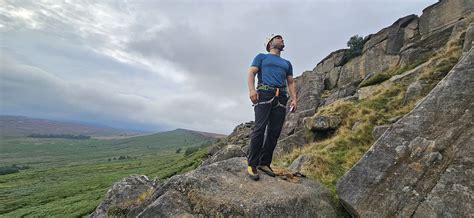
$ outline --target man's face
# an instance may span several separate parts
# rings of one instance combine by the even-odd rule
[[[282,37],[281,36],[277,36],[273,38],[271,43],[271,47],[274,48],[278,49],[282,51],[285,45],[284,46],[284,41]]]
[[[282,37],[283,36],[277,36],[275,37],[274,37],[273,41],[274,39],[277,43],[278,42],[284,43],[284,41]]]

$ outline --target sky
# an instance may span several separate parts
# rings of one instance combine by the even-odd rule
[[[346,47],[347,40],[354,35],[366,36],[389,26],[399,18],[412,14],[421,15],[423,9],[438,1],[432,0],[334,0],[291,1],[231,0],[226,1],[208,0],[193,1],[175,0],[70,0],[66,1],[54,0],[45,1],[31,0],[0,0],[0,114],[89,123],[119,128],[157,132],[181,128],[225,134],[230,134],[235,126],[254,119],[253,110],[248,96],[247,73],[253,58],[259,53],[266,53],[263,43],[265,38],[272,33],[281,34],[286,42],[282,57],[292,62],[295,77],[315,67],[317,63],[331,52]]]

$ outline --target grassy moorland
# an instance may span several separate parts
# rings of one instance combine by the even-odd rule
[[[204,148],[214,139],[185,130],[177,130],[168,132],[145,136],[114,140],[104,140],[90,139],[84,140],[64,139],[26,138],[4,138],[0,140],[0,168],[19,167],[19,172],[0,175],[0,217],[41,216],[81,216],[90,214],[101,201],[107,190],[114,183],[129,175],[136,174],[145,174],[151,179],[158,177],[162,179],[191,170],[198,166],[208,150]]]

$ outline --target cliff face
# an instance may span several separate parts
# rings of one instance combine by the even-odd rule
[[[345,55],[346,50],[343,49],[333,52],[316,65],[312,71],[304,72],[302,76],[296,78],[298,90],[299,101],[301,105],[298,112],[287,116],[276,152],[280,154],[287,153],[303,144],[312,142],[304,132],[303,120],[307,117],[313,116],[319,109],[341,99],[351,99],[350,97],[358,98],[361,90],[359,86],[364,80],[394,69],[406,68],[426,62],[429,58],[437,54],[439,50],[447,47],[449,43],[458,40],[466,41],[464,48],[466,52],[472,44],[467,41],[472,41],[472,27],[474,12],[474,4],[472,0],[443,0],[423,10],[423,14],[419,17],[415,15],[411,15],[401,18],[391,25],[374,34],[369,35],[364,39],[365,43],[362,54],[347,61]],[[298,143],[294,144],[292,134],[297,134],[297,138],[300,138]]]
[[[365,38],[362,55],[349,59],[346,55],[346,48],[333,52],[316,65],[312,71],[306,71],[296,79],[299,102],[298,112],[288,114],[276,149],[275,162],[279,167],[292,163],[289,170],[280,168],[276,178],[263,175],[260,182],[249,181],[245,174],[245,157],[253,122],[238,125],[232,134],[209,148],[209,158],[198,168],[186,174],[174,176],[162,183],[145,180],[138,184],[129,182],[139,193],[128,194],[130,189],[121,190],[120,187],[129,187],[126,179],[110,191],[106,199],[92,215],[98,217],[109,215],[128,216],[298,216],[333,217],[342,215],[331,196],[331,192],[318,182],[304,177],[304,173],[333,189],[337,180],[337,195],[343,205],[351,215],[365,217],[410,216],[471,216],[474,212],[472,205],[473,186],[474,106],[474,52],[472,46],[474,35],[474,2],[470,0],[443,0],[426,8],[421,16],[411,15],[401,18],[388,27]],[[138,200],[126,196],[139,196]]]

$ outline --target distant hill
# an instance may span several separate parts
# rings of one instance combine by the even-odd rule
[[[162,151],[169,149],[175,150],[177,148],[183,148],[197,146],[206,145],[210,144],[223,136],[218,134],[195,131],[183,129],[175,129],[175,130],[163,132],[147,135],[137,136],[118,140],[114,140],[116,145],[120,145],[120,147],[125,147],[130,146],[130,149],[138,149],[138,150],[147,148],[150,149],[158,149]]]
[[[208,137],[215,138],[222,138],[227,136],[222,134],[213,133],[198,131],[184,129],[178,128],[180,129],[176,129],[176,131],[179,131],[192,133]]]
[[[24,116],[18,116],[0,115],[0,136],[13,136],[20,137],[32,134],[73,134],[77,135],[81,134],[95,137],[102,136],[131,136],[144,133],[133,131],[116,129],[108,127],[100,127],[92,125],[70,122],[57,121],[42,119],[31,118]]]

